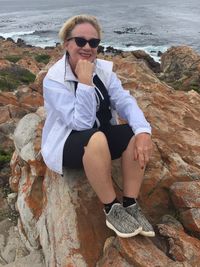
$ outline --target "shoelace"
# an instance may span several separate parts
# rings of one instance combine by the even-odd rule
[[[114,216],[118,219],[123,220],[121,221],[126,220],[128,220],[126,219],[130,216],[124,211],[123,212],[123,207],[119,206],[117,206],[115,210],[113,212]]]

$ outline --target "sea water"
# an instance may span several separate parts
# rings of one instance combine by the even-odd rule
[[[108,0],[104,1],[98,0],[75,0],[71,1],[67,0],[36,0],[28,2],[27,0],[0,0],[0,35],[5,38],[12,37],[15,41],[19,38],[23,39],[27,44],[43,47],[50,46],[55,46],[59,41],[58,36],[58,32],[65,20],[74,15],[81,14],[91,14],[96,16],[102,26],[103,32],[103,38],[101,44],[105,46],[110,46],[127,51],[142,49],[158,60],[158,51],[165,52],[170,46],[187,45],[200,52],[200,6],[198,0],[167,0],[163,1],[157,0],[113,0],[115,1]]]

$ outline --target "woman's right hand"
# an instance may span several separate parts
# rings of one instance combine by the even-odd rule
[[[93,85],[93,75],[94,67],[94,63],[88,62],[90,61],[80,59],[77,64],[75,69],[75,73],[77,76],[79,82],[84,84],[91,85],[89,86]]]

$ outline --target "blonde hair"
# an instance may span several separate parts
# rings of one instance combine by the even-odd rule
[[[95,16],[88,15],[83,14],[81,15],[74,16],[69,19],[64,23],[59,32],[59,37],[63,43],[69,38],[71,37],[71,33],[75,26],[84,23],[88,23],[92,25],[96,30],[100,39],[101,39],[101,28]]]

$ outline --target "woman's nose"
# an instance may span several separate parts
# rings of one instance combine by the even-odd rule
[[[87,49],[91,49],[91,48],[88,42],[87,42],[85,46],[83,48]]]

